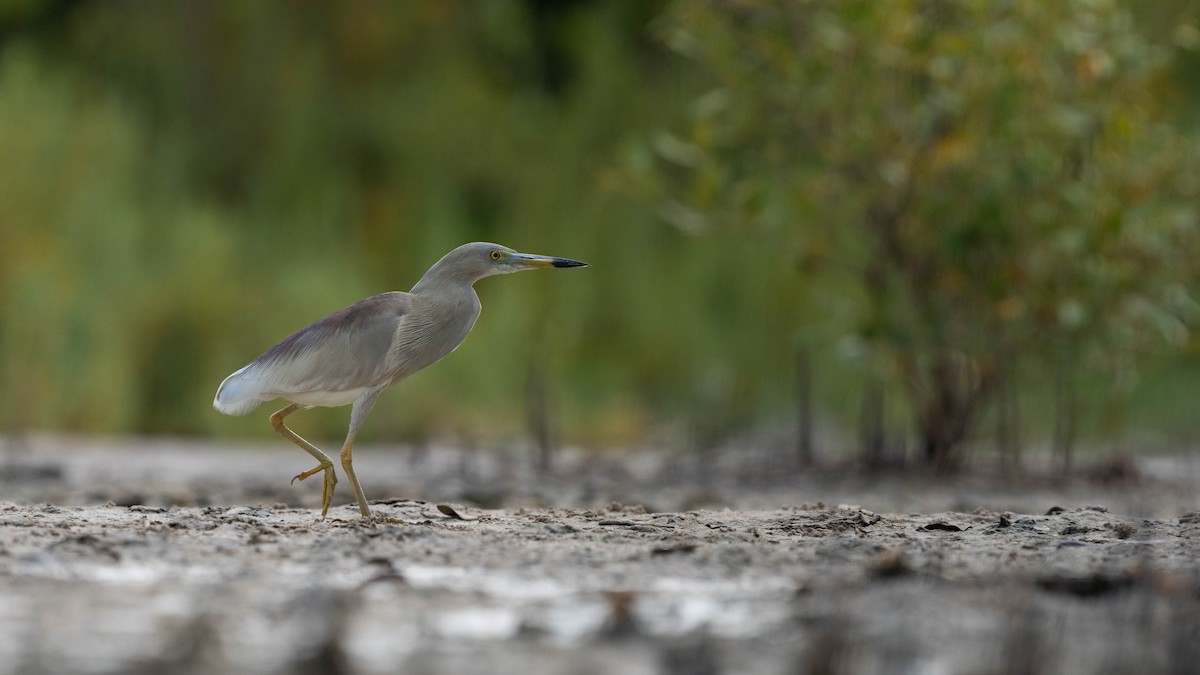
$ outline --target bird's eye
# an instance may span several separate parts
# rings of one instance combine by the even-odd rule
[[[496,261],[500,260],[501,256],[501,252],[498,250],[493,250],[490,254],[491,259]]]

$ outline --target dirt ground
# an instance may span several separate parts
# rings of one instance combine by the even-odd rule
[[[34,437],[0,441],[0,673],[928,673],[1193,672],[1200,660],[1200,471],[1190,459],[1154,459],[1116,465],[1069,482],[971,472],[952,480],[916,476],[874,477],[852,469],[799,473],[782,471],[765,451],[746,450],[712,458],[708,465],[646,453],[601,457],[566,452],[551,473],[533,471],[527,458],[499,452],[377,447],[356,450],[356,467],[379,518],[362,523],[343,479],[328,520],[317,519],[320,481],[288,484],[310,461],[285,447],[224,447],[174,440],[110,440]]]

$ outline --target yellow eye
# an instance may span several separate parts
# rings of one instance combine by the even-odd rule
[[[498,250],[493,250],[490,254],[491,259],[496,261],[500,260],[501,256],[501,252]]]

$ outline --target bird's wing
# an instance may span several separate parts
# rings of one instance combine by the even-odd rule
[[[411,311],[416,298],[409,293],[391,292],[370,297],[323,318],[291,335],[269,349],[243,369],[240,377],[260,396],[282,396],[304,392],[334,392],[381,386],[388,383],[387,356],[397,331]]]

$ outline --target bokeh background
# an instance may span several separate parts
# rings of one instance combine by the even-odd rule
[[[696,451],[742,442],[769,445],[802,461],[842,456],[954,466],[973,451],[1093,448],[1122,453],[1185,449],[1200,437],[1194,397],[1200,380],[1200,255],[1200,8],[1191,0],[1014,2],[732,0],[315,2],[6,0],[0,2],[0,431],[269,438],[266,407],[243,419],[221,416],[209,406],[220,379],[295,329],[370,294],[409,288],[446,250],[472,239],[589,261],[592,268],[485,280],[477,285],[485,310],[471,337],[454,355],[386,393],[359,439],[605,449],[658,445]],[[319,438],[341,438],[346,410],[307,412],[296,428]]]

